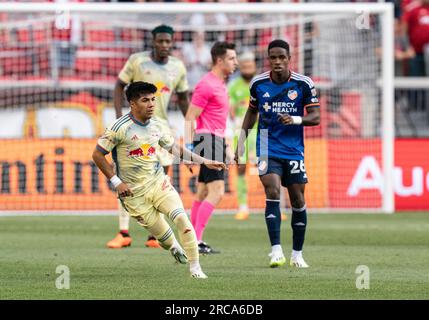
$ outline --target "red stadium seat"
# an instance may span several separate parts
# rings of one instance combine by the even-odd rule
[[[117,76],[122,68],[126,62],[127,61],[127,57],[124,58],[120,57],[118,58],[109,58],[105,59],[106,74],[111,75]]]
[[[47,32],[45,29],[41,28],[36,29],[34,28],[25,28],[23,29],[18,29],[17,32],[17,40],[21,43],[43,43],[47,42],[48,38]]]
[[[1,51],[0,60],[0,74],[3,76],[10,76],[14,78],[18,78],[26,76],[31,75],[33,71],[33,58],[32,54],[29,50],[17,48],[9,48]]]
[[[86,43],[92,43],[96,42],[100,43],[109,42],[114,42],[115,40],[115,34],[113,30],[105,29],[107,30],[93,30],[90,29],[86,30],[86,35],[85,39]]]

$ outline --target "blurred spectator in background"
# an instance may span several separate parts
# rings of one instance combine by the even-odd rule
[[[192,15],[189,22],[191,26],[197,26],[201,27],[205,26],[209,28],[209,26],[228,26],[228,19],[226,14],[224,13],[218,12],[220,13],[212,14],[208,14],[196,13],[192,14]],[[206,0],[205,1],[201,1],[201,2],[210,3],[214,3],[219,1],[215,0]]]
[[[182,51],[184,61],[188,71],[188,81],[191,91],[206,72],[210,69],[211,63],[211,56],[210,49],[209,45],[205,41],[205,36],[204,31],[195,31],[192,35],[192,42],[187,42],[183,44]]]
[[[410,42],[415,52],[415,56],[411,61],[410,76],[428,76],[429,74],[429,21],[429,0],[422,0],[420,1],[415,1],[404,7],[404,13],[401,19],[404,21]]]
[[[54,42],[53,40],[54,52],[56,57],[53,61],[52,71],[54,80],[61,76],[70,76],[74,74],[75,62],[77,49],[82,41],[82,24],[79,15],[71,15],[67,12],[58,12],[55,18],[53,34]],[[51,2],[62,3],[85,2],[84,0],[54,0]]]
[[[415,53],[413,48],[410,43],[402,23],[399,19],[395,19],[394,31],[395,37],[395,76],[404,76],[409,75],[410,71],[410,61],[415,57]]]

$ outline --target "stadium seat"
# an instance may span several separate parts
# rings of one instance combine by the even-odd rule
[[[48,39],[47,31],[42,28],[36,28],[38,29],[32,27],[20,29],[17,30],[17,40],[21,43],[43,43],[47,41]]]
[[[33,59],[32,54],[29,50],[18,48],[9,48],[7,49],[3,49],[0,56],[0,73],[4,76],[11,76],[15,78],[25,77],[27,75],[32,74],[33,70]]]
[[[101,43],[103,44],[107,42],[115,42],[116,38],[115,30],[111,29],[106,28],[108,27],[101,26],[98,24],[90,24],[86,23],[88,24],[84,24],[84,40],[87,45],[89,45],[95,43]]]

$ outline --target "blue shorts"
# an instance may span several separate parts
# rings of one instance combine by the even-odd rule
[[[306,184],[308,181],[306,171],[304,164],[304,160],[295,160],[272,158],[264,159],[260,159],[258,162],[258,166],[259,176],[263,176],[269,174],[278,174],[281,178],[281,182],[282,186],[286,187],[292,184]]]

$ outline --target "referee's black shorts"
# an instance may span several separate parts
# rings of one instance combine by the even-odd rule
[[[194,147],[194,153],[195,153],[207,159],[221,162],[225,162],[226,156],[226,146],[225,139],[221,137],[208,133],[198,133],[200,134],[195,134],[193,143]],[[223,169],[219,171],[207,168],[205,165],[201,165],[198,178],[198,182],[205,183],[212,182],[218,180],[224,180],[224,171]]]

